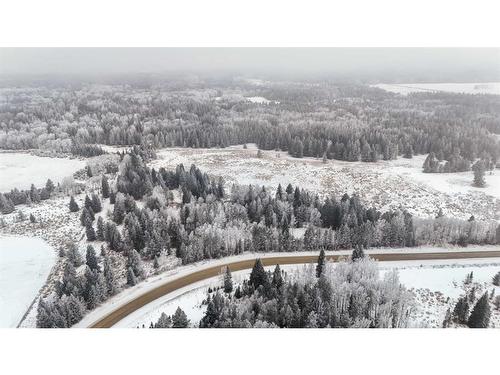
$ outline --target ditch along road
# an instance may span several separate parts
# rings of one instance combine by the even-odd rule
[[[153,289],[147,291],[133,300],[126,302],[90,325],[90,328],[109,328],[114,325],[133,312],[157,299],[174,291],[200,281],[220,275],[222,270],[228,267],[233,272],[252,268],[258,256],[254,258],[220,264],[184,275],[166,282]],[[380,261],[436,260],[446,260],[476,258],[500,258],[500,249],[492,251],[473,251],[439,252],[403,253],[370,253],[369,256],[374,259]],[[318,258],[317,254],[313,255],[262,257],[260,258],[264,266],[295,264],[304,264],[316,262]],[[338,261],[340,257],[344,259],[348,256],[344,255],[326,255],[327,261]]]

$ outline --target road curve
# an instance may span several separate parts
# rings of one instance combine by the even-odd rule
[[[258,256],[254,258],[222,264],[209,268],[203,269],[167,282],[159,286],[120,306],[97,321],[91,324],[89,328],[109,328],[133,312],[153,301],[167,294],[196,282],[213,277],[217,276],[221,273],[221,269],[228,266],[232,272],[252,268]],[[496,251],[472,251],[423,253],[392,253],[370,254],[371,258],[381,261],[427,260],[481,258],[500,257],[500,250]],[[263,265],[267,266],[291,264],[303,264],[317,261],[318,255],[265,257],[261,258]],[[345,258],[345,255],[327,255],[326,258],[330,261],[337,261],[341,258]]]

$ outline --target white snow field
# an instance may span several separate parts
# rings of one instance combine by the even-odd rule
[[[448,92],[453,93],[476,94],[489,94],[500,95],[500,82],[489,82],[485,83],[404,83],[390,84],[382,83],[371,86],[376,87],[391,92],[406,95],[416,92]]]
[[[151,163],[152,167],[174,168],[182,162],[187,169],[192,164],[217,177],[223,177],[229,192],[232,182],[244,185],[253,184],[276,188],[280,182],[284,189],[287,184],[298,185],[321,195],[333,194],[338,197],[346,193],[356,193],[366,202],[381,210],[387,210],[402,207],[419,217],[435,216],[440,207],[445,215],[465,219],[473,215],[478,219],[500,219],[500,174],[495,170],[491,176],[489,172],[485,176],[487,188],[476,188],[472,186],[473,172],[423,174],[422,167],[426,155],[415,156],[411,159],[400,158],[396,160],[373,163],[330,160],[326,163],[314,158],[292,158],[286,152],[262,151],[263,158],[257,158],[257,147],[249,143],[246,150],[240,145],[220,149],[191,149],[175,148],[163,149],[158,152],[158,159]]]
[[[41,239],[33,237],[0,236],[0,327],[5,328],[12,328],[17,326],[33,301],[44,284],[55,262],[56,256],[54,249]]]
[[[253,97],[246,97],[247,100],[253,103],[262,104],[271,104],[269,103],[279,104],[279,102],[277,101],[272,101],[260,96],[257,96]]]
[[[76,159],[63,158],[43,157],[35,156],[28,153],[16,152],[0,152],[0,192],[6,192],[12,189],[17,188],[21,190],[29,189],[32,183],[39,187],[43,187],[49,178],[56,184],[66,177],[71,175],[76,171],[85,167],[85,161]]]

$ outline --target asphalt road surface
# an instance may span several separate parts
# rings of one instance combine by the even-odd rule
[[[90,328],[109,328],[133,312],[153,301],[163,296],[176,290],[205,279],[218,276],[225,267],[229,267],[232,272],[252,268],[257,258],[221,264],[185,275],[161,285],[120,306],[97,321],[90,325]],[[431,260],[450,259],[485,258],[496,257],[500,257],[500,250],[496,251],[473,251],[423,253],[402,253],[370,254],[371,258],[381,261]],[[291,264],[303,264],[317,261],[318,255],[299,256],[285,256],[261,258],[263,265],[267,266]],[[345,258],[345,255],[327,255],[326,258],[331,261],[338,261],[339,258]]]

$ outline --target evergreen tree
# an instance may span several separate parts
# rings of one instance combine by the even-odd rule
[[[99,271],[99,267],[97,258],[94,247],[92,245],[88,245],[87,247],[86,256],[86,264],[89,268],[90,270],[95,271]]]
[[[83,262],[83,261],[77,246],[73,243],[68,244],[68,251],[66,252],[66,256],[69,262],[75,267],[79,267]]]
[[[133,270],[132,267],[129,266],[127,269],[127,285],[131,286],[135,286],[137,284],[137,280]]]
[[[273,276],[272,283],[275,288],[279,290],[280,290],[284,283],[283,277],[281,271],[279,264],[277,264],[273,272]]]
[[[97,222],[97,227],[96,234],[97,240],[102,241],[106,240],[105,239],[104,232],[104,222],[101,216],[99,216]]]
[[[229,267],[226,267],[226,270],[224,276],[224,292],[226,293],[230,293],[233,291],[233,287],[232,276]]]
[[[172,317],[172,328],[187,328],[189,324],[189,319],[188,321],[187,316],[183,310],[179,307],[178,307]]]
[[[321,249],[318,259],[316,267],[316,277],[318,277],[319,278],[323,273],[325,269],[326,263],[325,253],[324,249]]]
[[[485,170],[486,170],[482,159],[474,164],[473,168],[474,175],[473,186],[483,188],[481,187],[485,187],[486,183],[484,178],[485,174]]]
[[[108,296],[112,296],[116,294],[118,291],[118,284],[117,279],[113,270],[111,266],[109,257],[106,252],[104,252],[103,261],[103,275],[104,273],[106,291]]]
[[[106,176],[106,175],[103,174],[101,181],[101,191],[103,198],[109,198],[110,194],[110,190],[108,180]]]
[[[256,289],[261,285],[265,287],[267,286],[269,282],[268,280],[268,276],[264,269],[262,262],[259,257],[256,261],[251,272],[249,281],[250,285],[251,285]]]
[[[475,305],[471,313],[467,323],[470,328],[486,328],[489,326],[490,316],[491,314],[488,297],[488,293],[485,293],[478,301]]]
[[[91,202],[91,206],[94,213],[97,213],[101,211],[102,209],[101,201],[97,195],[98,194],[93,193],[92,195]]]
[[[500,286],[500,271],[496,274],[495,274],[492,280],[493,285],[498,286]]]
[[[135,276],[140,279],[144,278],[145,274],[145,270],[144,270],[142,261],[139,254],[135,249],[132,249],[128,251],[127,256],[128,256],[127,261],[127,266],[133,270]]]
[[[70,212],[75,212],[79,211],[79,207],[75,200],[73,196],[72,195],[70,199],[69,208]]]
[[[454,308],[453,315],[454,319],[459,323],[464,325],[467,321],[469,313],[469,303],[467,297],[461,297],[457,302]]]
[[[236,299],[240,299],[242,296],[242,294],[240,286],[238,285],[235,291],[234,296]]]
[[[87,241],[89,241],[91,242],[96,240],[96,234],[91,222],[87,222],[86,225],[86,235]]]
[[[55,189],[55,188],[54,184],[51,179],[48,179],[46,183],[45,188],[50,196]]]
[[[32,223],[36,223],[36,219],[34,215],[32,214],[34,213],[30,213],[30,222]]]
[[[363,246],[360,244],[358,244],[353,251],[351,257],[352,261],[357,261],[355,260],[361,259],[365,257],[365,252],[364,254]]]
[[[86,194],[84,201],[84,205],[86,209],[91,209],[92,207],[92,202],[89,196],[87,195]]]
[[[125,207],[124,200],[120,198],[116,200],[116,202],[114,206],[113,217],[113,221],[118,225],[122,224],[123,220],[125,216]]]
[[[170,328],[172,325],[172,318],[164,312],[163,311],[160,317],[156,323],[154,324],[153,328]]]

